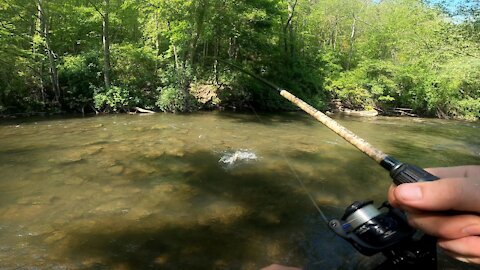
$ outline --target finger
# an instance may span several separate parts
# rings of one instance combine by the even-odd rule
[[[389,188],[388,195],[388,200],[391,205],[395,208],[400,208],[400,205],[399,205],[394,192],[396,187],[395,185],[391,185]]]
[[[476,236],[480,235],[480,216],[474,215],[457,215],[453,216],[441,215],[440,214],[436,215],[429,213],[417,214],[413,213],[408,215],[408,218],[410,225],[421,230],[426,233],[433,236],[444,239],[457,239],[469,236]]]
[[[294,267],[290,267],[277,264],[273,264],[269,266],[261,269],[262,270],[301,270],[301,269]]]
[[[395,188],[394,195],[399,205],[415,208],[422,210],[435,211],[453,210],[475,212],[480,212],[480,180],[471,178],[448,178],[446,179],[441,179],[436,181],[415,183],[407,184],[403,184]]]
[[[469,177],[477,175],[480,175],[480,166],[477,166],[473,165],[471,166],[459,166],[455,167],[433,168],[429,168],[425,169],[425,170],[434,175],[440,178],[460,178]]]
[[[452,253],[461,257],[470,259],[472,263],[480,263],[480,236],[472,236],[453,240],[438,239],[438,246],[448,252]]]
[[[410,213],[418,213],[423,212],[415,208],[410,207],[405,205],[402,205],[400,201],[396,198],[395,194],[395,190],[396,186],[395,185],[391,185],[388,192],[388,197],[390,205],[391,205],[395,208],[403,210]]]
[[[472,257],[466,256],[452,252],[451,252],[444,250],[443,249],[443,253],[455,259],[466,263],[473,264],[480,264],[480,259],[476,257]]]

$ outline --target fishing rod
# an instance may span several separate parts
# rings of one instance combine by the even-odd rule
[[[436,239],[420,232],[410,226],[404,213],[385,202],[378,208],[374,206],[373,201],[356,201],[347,207],[342,218],[329,220],[328,227],[339,236],[347,241],[362,254],[369,256],[381,253],[388,259],[384,262],[374,269],[403,269],[414,266],[426,269],[435,269],[437,264],[436,247]],[[389,172],[394,184],[398,185],[409,183],[438,180],[439,178],[416,166],[401,162],[376,148],[334,120],[286,90],[259,76],[233,63],[224,60],[216,59],[247,74],[279,92],[281,96],[288,100],[326,126],[379,164]],[[307,190],[308,195],[321,214],[324,219],[328,221]],[[299,180],[300,184],[306,189],[305,185]]]
[[[389,156],[373,146],[328,116],[289,92],[259,76],[237,65],[224,60],[217,60],[229,65],[253,77],[279,92],[281,96],[288,100],[326,126],[331,130],[381,165],[385,169],[390,172],[390,175],[396,185],[426,181],[438,180],[439,178],[416,166],[401,162],[390,156]]]

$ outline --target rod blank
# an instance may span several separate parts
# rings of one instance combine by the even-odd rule
[[[281,90],[280,94],[285,98],[322,123],[334,132],[340,136],[360,150],[378,163],[381,163],[387,156],[387,155],[364,140],[326,115],[292,94],[285,90]]]

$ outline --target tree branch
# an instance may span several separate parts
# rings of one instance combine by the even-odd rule
[[[91,2],[91,0],[87,0],[87,1],[100,15],[104,20],[105,16],[94,3]]]
[[[284,29],[287,29],[293,19],[295,11],[296,6],[298,2],[298,0],[294,0],[296,1],[294,2],[292,7],[291,8],[291,14],[290,12],[289,17],[284,27]]]

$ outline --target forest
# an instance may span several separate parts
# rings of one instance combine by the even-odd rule
[[[137,108],[169,112],[188,112],[203,109],[232,109],[253,108],[265,111],[292,110],[292,106],[269,88],[225,63],[234,63],[290,91],[321,110],[328,110],[334,100],[348,108],[362,110],[374,109],[386,114],[398,108],[405,108],[420,116],[477,120],[480,116],[480,0],[460,1],[454,12],[443,5],[420,0],[143,0],[2,0],[0,6],[0,114],[106,113],[129,112]]]

